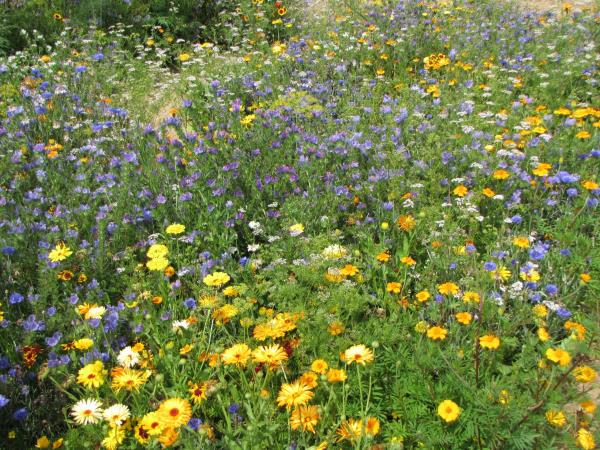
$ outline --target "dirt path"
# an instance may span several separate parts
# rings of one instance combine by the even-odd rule
[[[596,0],[572,0],[568,1],[554,0],[517,0],[523,9],[542,12],[549,11],[557,13],[565,13],[565,6],[570,4],[570,12],[580,12],[586,10],[598,10],[599,2]]]
[[[300,4],[303,10],[306,17],[311,20],[321,20],[325,19],[330,11],[329,9],[328,0],[302,0]]]

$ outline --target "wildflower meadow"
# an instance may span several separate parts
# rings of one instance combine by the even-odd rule
[[[0,449],[223,449],[230,450],[419,449],[525,450],[530,449],[595,449],[600,438],[597,407],[600,397],[600,106],[599,69],[600,15],[597,2],[532,9],[524,2],[485,0],[85,0],[26,0],[0,2],[0,307]]]

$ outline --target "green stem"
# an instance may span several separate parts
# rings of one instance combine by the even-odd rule
[[[75,396],[62,387],[52,376],[48,375],[48,377],[54,384],[57,388],[59,390],[66,395],[72,400],[76,402],[80,400]]]
[[[360,370],[360,366],[357,364],[356,366],[358,382],[360,399],[361,405],[361,411],[364,411],[363,390],[362,389],[362,382]],[[364,417],[364,412],[363,414],[363,419]]]

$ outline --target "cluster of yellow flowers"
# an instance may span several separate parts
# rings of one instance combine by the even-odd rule
[[[424,67],[427,70],[438,70],[450,64],[450,59],[446,55],[442,53],[432,54],[428,56],[423,59]]]
[[[298,379],[290,383],[285,383],[281,386],[276,400],[279,407],[284,407],[291,412],[289,422],[292,429],[300,429],[314,433],[320,417],[318,407],[314,405],[307,405],[315,395],[313,390],[317,385],[317,375],[326,376],[328,383],[345,382],[347,378],[346,370],[329,368],[328,363],[322,359],[315,359],[311,365],[311,371],[306,372]],[[344,440],[355,440],[364,432],[371,435],[379,434],[379,422],[376,418],[368,417],[364,431],[361,420],[350,419],[342,424],[337,432],[339,441]],[[374,361],[373,351],[360,343],[350,347],[340,355],[341,360],[347,365],[354,363],[363,366]],[[249,348],[247,351],[249,357]]]
[[[212,274],[206,275],[203,279],[203,283],[208,286],[213,287],[219,287],[229,282],[231,277],[226,273],[222,272],[213,272]]]
[[[146,263],[147,268],[152,271],[163,271],[169,265],[169,261],[167,258],[168,253],[168,249],[165,245],[161,244],[153,244],[149,249],[146,254],[149,259]]]

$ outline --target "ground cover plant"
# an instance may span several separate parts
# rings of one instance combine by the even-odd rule
[[[86,29],[59,22],[55,42],[34,35],[25,49],[0,60],[0,448],[363,449],[594,449],[598,438],[599,213],[600,175],[598,61],[598,12],[574,11],[568,3],[557,13],[526,13],[511,4],[492,1],[333,1],[307,10],[302,2],[250,0],[223,15],[218,32],[225,40],[177,40],[159,23],[142,35],[126,24]]]
[[[92,25],[105,29],[118,24],[126,25],[132,33],[136,33],[144,36],[152,34],[153,26],[168,38],[189,40],[207,38],[224,43],[231,43],[231,30],[221,21],[239,8],[240,3],[232,0],[180,0],[176,2],[164,0],[25,0],[8,0],[0,3],[0,55],[26,48],[35,36],[50,44],[56,40],[65,26],[87,30]]]

